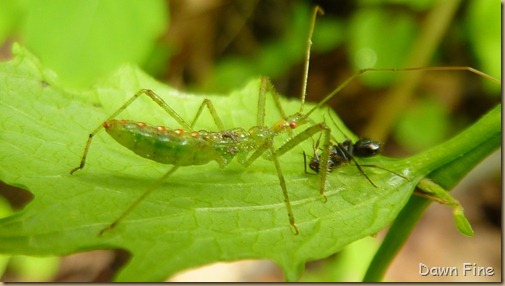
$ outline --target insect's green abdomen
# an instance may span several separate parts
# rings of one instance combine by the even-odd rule
[[[162,163],[167,164],[171,164],[179,166],[202,165],[214,160],[218,162],[221,166],[226,166],[236,155],[245,155],[257,147],[256,142],[251,138],[247,132],[242,129],[237,129],[218,132],[209,132],[205,131],[193,132],[186,132],[180,129],[168,130],[164,127],[149,126],[144,123],[125,120],[111,120],[104,123],[104,126],[108,134],[121,144],[142,157]]]
[[[197,134],[180,130],[167,130],[163,127],[148,126],[144,123],[124,120],[111,120],[104,123],[105,128],[108,134],[121,144],[142,157],[166,164],[171,164],[179,166],[198,165],[205,164],[215,159],[215,154],[209,144],[199,136],[195,136]]]

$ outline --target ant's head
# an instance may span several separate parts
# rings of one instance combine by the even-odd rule
[[[286,131],[290,133],[290,130],[294,129],[301,125],[305,124],[307,121],[307,116],[304,114],[300,113],[296,113],[294,114],[289,116],[285,118],[280,120],[273,125],[271,129],[275,132],[281,133]]]
[[[382,151],[382,144],[376,141],[367,138],[363,138],[354,143],[353,150],[353,154],[358,157],[369,157],[377,155],[381,153]]]
[[[319,159],[313,158],[312,159],[309,163],[309,168],[313,171],[317,173],[319,173],[319,166],[320,164]]]

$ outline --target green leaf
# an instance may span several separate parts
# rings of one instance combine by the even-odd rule
[[[464,214],[463,208],[459,207],[454,209],[454,213],[453,213],[455,221],[455,224],[459,231],[463,234],[470,237],[474,235],[474,231],[473,230],[470,223]]]
[[[182,167],[147,198],[114,229],[98,237],[98,232],[112,222],[137,198],[144,192],[147,185],[162,176],[170,167],[138,157],[101,132],[95,137],[84,169],[70,176],[69,171],[78,165],[88,134],[137,91],[142,88],[151,88],[161,96],[187,121],[191,121],[204,97],[181,93],[155,81],[135,67],[125,66],[108,79],[90,90],[78,91],[67,88],[58,82],[54,73],[46,69],[30,53],[16,46],[16,58],[0,66],[0,179],[8,184],[21,187],[33,193],[35,198],[22,210],[0,221],[0,252],[10,254],[39,255],[63,255],[92,249],[123,248],[131,254],[131,259],[116,277],[117,281],[160,281],[181,270],[217,261],[229,261],[248,258],[272,260],[284,269],[287,280],[297,280],[307,261],[328,257],[353,241],[374,234],[391,223],[408,200],[417,182],[427,174],[459,156],[465,146],[458,146],[448,150],[433,150],[420,156],[398,160],[382,157],[363,159],[363,164],[374,164],[407,175],[408,180],[376,168],[366,168],[367,173],[378,187],[374,188],[354,166],[340,168],[328,176],[326,200],[325,204],[319,194],[319,176],[304,174],[302,151],[310,152],[314,142],[307,140],[280,158],[296,221],[300,234],[294,235],[288,222],[287,213],[275,168],[271,161],[259,158],[248,169],[233,161],[227,168],[221,169],[215,163],[199,166]],[[226,128],[255,126],[259,80],[253,80],[244,87],[226,96],[206,95],[214,104]],[[180,128],[160,107],[144,97],[130,106],[118,118],[136,120]],[[279,119],[272,98],[267,96],[266,122],[269,126]],[[217,130],[209,114],[204,112],[195,129]],[[281,103],[288,114],[299,111],[300,102],[282,99]],[[321,122],[329,114],[324,108],[310,115],[315,122]],[[280,135],[274,143],[278,146],[288,138]],[[335,128],[332,134],[339,140],[344,139]],[[337,123],[346,130],[337,117]]]
[[[468,220],[464,214],[464,210],[460,203],[453,197],[444,189],[439,185],[428,179],[422,179],[418,184],[419,190],[415,190],[417,195],[420,191],[421,196],[425,196],[430,199],[437,202],[448,206],[453,207],[453,213],[455,221],[455,225],[461,233],[467,236],[473,236],[474,232]]]
[[[132,0],[122,1],[100,0],[81,1],[75,2],[71,1],[53,0],[51,1],[30,1],[28,6],[29,12],[23,30],[23,35],[27,46],[37,54],[44,64],[58,72],[59,76],[69,84],[85,86],[97,79],[112,72],[124,63],[144,64],[155,45],[155,41],[166,28],[167,19],[165,3],[159,0],[144,2]]]

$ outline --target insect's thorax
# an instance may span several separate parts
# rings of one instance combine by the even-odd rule
[[[209,144],[218,157],[219,155],[223,161],[224,165],[227,165],[233,158],[238,157],[239,160],[244,161],[248,153],[257,148],[258,144],[250,134],[245,130],[241,128],[233,129],[215,132],[199,131],[201,137]]]
[[[306,115],[302,113],[296,113],[294,114],[289,116],[278,121],[270,128],[271,130],[276,132],[277,133],[290,132],[290,130],[294,129],[308,122],[307,119]]]

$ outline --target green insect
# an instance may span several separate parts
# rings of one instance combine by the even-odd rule
[[[100,231],[100,234],[113,229],[129,215],[144,199],[182,166],[202,165],[215,161],[224,169],[235,157],[246,168],[261,157],[272,161],[276,169],[287,212],[289,223],[295,236],[299,232],[292,209],[286,184],[279,159],[284,154],[316,134],[321,134],[322,142],[319,159],[319,169],[327,170],[331,152],[331,129],[323,122],[316,123],[309,116],[321,107],[354,79],[368,71],[402,71],[427,69],[432,70],[466,70],[481,75],[482,73],[471,68],[463,67],[446,67],[391,69],[364,69],[355,73],[309,111],[304,113],[304,106],[310,58],[311,39],[315,24],[316,15],[323,12],[318,6],[313,9],[311,25],[307,42],[305,66],[299,112],[286,116],[278,96],[268,78],[262,78],[259,90],[256,125],[248,129],[240,128],[226,129],[211,101],[204,99],[190,125],[158,95],[150,89],[142,89],[135,94],[90,133],[79,166],[71,170],[71,175],[84,167],[92,140],[97,133],[103,129],[118,142],[142,157],[165,164],[174,165],[166,173],[147,187],[143,194],[129,205],[121,215]],[[149,97],[181,125],[182,129],[172,129],[162,126],[151,126],[145,123],[128,120],[116,120],[117,116],[142,95]],[[282,118],[270,127],[265,125],[265,101],[268,93],[272,94],[276,106]],[[208,109],[218,130],[214,131],[197,131],[193,129],[204,108]],[[320,172],[320,194],[325,200],[326,172]],[[275,139],[281,134],[289,134],[289,140],[279,147],[274,146]],[[306,124],[311,125],[294,136],[293,130]]]
[[[299,112],[287,117],[279,101],[279,98],[268,78],[262,78],[259,93],[257,119],[257,124],[247,130],[242,128],[226,129],[211,101],[205,98],[190,125],[159,96],[151,90],[143,89],[139,91],[89,134],[88,140],[79,166],[71,170],[71,175],[85,166],[86,158],[94,135],[104,128],[108,134],[121,144],[142,157],[165,164],[174,165],[171,169],[155,182],[114,221],[100,233],[114,228],[163,181],[170,177],[181,166],[202,165],[215,160],[223,169],[236,157],[238,161],[246,167],[250,165],[260,157],[266,157],[273,161],[276,169],[287,210],[289,221],[295,234],[299,233],[292,210],[282,169],[278,158],[302,142],[316,134],[322,132],[324,138],[328,138],[328,147],[330,130],[324,122],[314,124],[295,136],[291,136],[290,140],[278,148],[274,147],[274,139],[280,134],[288,132],[310,121],[309,115],[318,108],[316,107],[304,115],[303,110],[303,104],[305,96],[305,87],[302,96],[302,104]],[[116,116],[142,95],[146,95],[162,108],[181,125],[183,129],[169,129],[163,126],[150,126],[144,123],[127,120],[115,120]],[[270,127],[265,125],[265,103],[267,91],[273,95],[276,106],[283,118]],[[208,109],[219,131],[195,131],[193,128],[205,106]],[[322,9],[315,7],[313,15],[313,24],[309,34],[312,34],[316,13]],[[307,77],[308,65],[308,59],[306,65],[305,79]],[[310,55],[310,40],[306,55]]]

